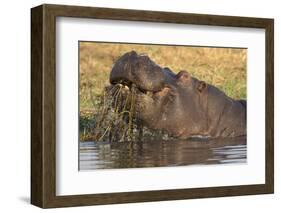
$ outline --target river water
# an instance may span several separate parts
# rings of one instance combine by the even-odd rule
[[[247,163],[247,150],[246,137],[236,137],[238,138],[220,139],[204,139],[196,138],[185,140],[161,141],[139,142],[117,142],[113,143],[99,142],[80,142],[79,159],[79,170],[109,169],[118,168],[132,168],[155,167],[173,166],[194,165],[221,164]]]

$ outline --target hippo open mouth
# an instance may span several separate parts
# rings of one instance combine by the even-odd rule
[[[186,138],[194,136],[219,137],[232,137],[246,135],[246,102],[235,100],[227,96],[220,90],[214,86],[208,84],[193,77],[187,71],[181,71],[176,74],[167,67],[163,68],[158,65],[145,55],[140,55],[133,51],[125,54],[118,59],[114,65],[110,74],[110,81],[111,85],[119,85],[123,88],[121,93],[126,94],[134,94],[136,116],[142,123],[150,128],[160,130],[164,130],[175,137],[182,138]]]

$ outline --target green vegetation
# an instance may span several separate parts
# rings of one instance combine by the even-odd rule
[[[114,63],[119,57],[129,51],[135,50],[138,53],[142,53],[146,54],[154,61],[162,67],[168,67],[176,73],[182,70],[186,70],[193,76],[216,86],[225,92],[229,96],[236,99],[246,98],[246,76],[247,58],[246,49],[216,48],[197,47],[175,46],[145,45],[125,44],[82,42],[80,44],[80,122],[80,141],[93,140],[93,129],[96,124],[95,114],[101,112],[97,110],[102,108],[104,87],[108,85],[109,74]]]

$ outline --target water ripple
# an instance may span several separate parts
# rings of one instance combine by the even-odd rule
[[[194,138],[187,140],[160,141],[138,142],[124,142],[116,143],[100,142],[80,142],[80,170],[108,169],[119,168],[136,168],[149,167],[195,165],[223,164],[238,163],[247,163],[247,146],[245,137],[237,137],[239,138],[223,139],[198,139]]]

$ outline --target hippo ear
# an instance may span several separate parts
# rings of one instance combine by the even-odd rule
[[[186,71],[183,70],[179,72],[176,76],[179,81],[186,82],[191,79],[191,78],[190,74]]]
[[[199,81],[197,87],[198,91],[201,92],[205,90],[207,86],[207,84],[203,81]]]

